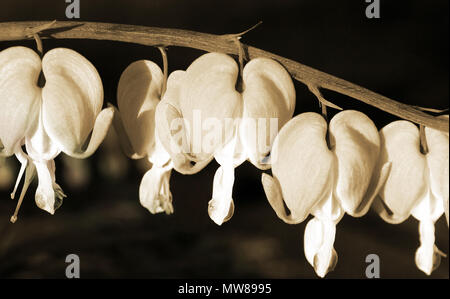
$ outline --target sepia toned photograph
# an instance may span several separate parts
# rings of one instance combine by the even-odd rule
[[[282,279],[293,285],[301,279],[449,279],[449,224],[449,2],[445,0],[425,1],[350,0],[340,1],[274,0],[186,0],[98,0],[1,0],[0,5],[0,279],[158,279],[172,281],[168,291],[178,295],[275,294]]]

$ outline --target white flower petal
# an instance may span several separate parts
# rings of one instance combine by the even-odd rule
[[[267,198],[272,208],[275,212],[278,217],[286,223],[291,224],[296,224],[302,222],[305,218],[294,218],[292,214],[287,212],[284,204],[281,187],[276,177],[273,177],[263,172],[262,177],[262,184]]]
[[[43,71],[46,79],[46,83],[42,91],[43,104],[42,109],[45,129],[52,140],[56,141],[64,152],[69,153],[78,153],[82,151],[81,149],[92,130],[99,114],[103,103],[103,88],[100,76],[94,66],[85,58],[73,50],[59,48],[51,50],[45,54],[42,61]]]
[[[58,145],[53,142],[49,137],[44,127],[42,116],[42,114],[39,114],[38,120],[33,124],[28,133],[25,140],[25,144],[28,155],[35,161],[44,161],[53,160],[60,152]]]
[[[212,198],[208,204],[208,213],[211,219],[218,225],[222,225],[223,223],[231,218],[234,211],[234,206],[232,196],[232,190],[234,182],[234,169],[233,165],[227,164],[219,167],[215,174],[214,178],[213,187],[213,193]]]
[[[170,74],[167,83],[167,89],[160,103],[157,105],[155,114],[156,134],[163,147],[170,155],[174,165],[174,169],[183,174],[192,174],[201,170],[213,159],[213,155],[210,154],[208,158],[197,163],[192,163],[192,157],[188,154],[190,150],[188,131],[186,128],[184,119],[179,109],[180,93],[180,89],[185,75],[185,71],[175,71]]]
[[[305,255],[308,261],[314,268],[317,275],[323,278],[326,274],[334,269],[338,260],[337,254],[333,246],[335,238],[336,226],[332,221],[319,220],[318,218],[313,218],[308,223],[305,229],[304,242],[304,247]]]
[[[234,131],[234,123],[229,124],[225,122],[226,118],[233,119],[242,115],[242,99],[241,94],[236,91],[235,86],[237,81],[238,71],[238,67],[236,63],[230,56],[219,53],[209,53],[203,55],[198,58],[187,68],[184,79],[182,86],[181,84],[179,106],[181,113],[191,126],[193,126],[193,119],[195,111],[201,111],[203,117],[208,118],[215,118],[222,122],[224,130],[224,137],[228,137],[222,145],[226,144],[233,137],[233,133],[227,136],[227,132]]]
[[[139,192],[140,203],[153,214],[164,212],[167,214],[173,214],[172,196],[169,185],[172,166],[171,162],[165,166],[161,167],[157,165],[153,165],[151,169],[146,172],[141,182]]]
[[[333,167],[334,156],[332,152],[328,149],[326,141],[327,124],[321,115],[309,112],[298,115],[289,121],[281,130],[275,140],[271,156],[272,162],[272,173],[279,183],[284,201],[292,214],[292,218],[299,222],[303,221],[308,215],[313,207],[324,199],[328,197],[333,186],[335,176]],[[284,213],[277,211],[278,216]]]
[[[81,147],[76,151],[66,151],[66,155],[67,154],[75,158],[83,159],[88,157],[92,155],[97,149],[101,143],[104,139],[109,129],[111,124],[114,117],[114,109],[110,107],[104,109],[100,112],[95,120],[94,126],[88,140],[85,141],[85,146]]]
[[[140,159],[144,158],[144,155],[137,155],[133,147],[125,129],[123,123],[122,119],[118,110],[115,106],[109,103],[108,104],[108,108],[112,108],[114,111],[114,116],[112,122],[113,127],[117,135],[119,142],[124,153],[124,154],[132,159]]]
[[[48,212],[53,215],[56,209],[57,209],[61,206],[63,198],[66,197],[61,188],[56,184],[55,179],[55,170],[54,161],[52,160],[50,161],[34,161],[38,176],[38,187],[36,191],[35,200],[38,207]]]
[[[410,122],[406,121],[395,121],[384,127],[380,132],[380,140],[381,150],[378,165],[383,165],[387,162],[393,162],[389,176],[384,185],[381,189],[379,195],[387,207],[393,214],[392,218],[396,222],[400,222],[409,217],[411,211],[425,195],[429,188],[428,179],[428,170],[426,158],[420,151],[420,140],[418,128]],[[381,216],[384,215],[382,205],[377,203],[378,210]]]
[[[10,156],[14,154],[17,148],[21,146],[21,143],[32,123],[37,120],[41,98],[41,90],[38,86],[38,79],[41,69],[41,61],[39,57],[33,50],[23,47],[12,47],[0,52],[0,146],[0,155],[5,156]]]
[[[234,183],[234,168],[240,165],[245,160],[245,156],[235,153],[239,143],[239,136],[236,134],[234,138],[223,148],[215,154],[216,161],[221,165],[217,170],[214,177],[213,186],[213,194],[208,206],[208,213],[210,217],[216,224],[220,225],[229,220],[230,220],[234,212],[234,203],[232,197],[232,191]]]
[[[449,196],[449,137],[447,133],[426,127],[425,131],[428,148],[429,151],[426,156],[430,173],[430,185],[432,193],[440,200],[446,213],[447,224],[448,222]]]
[[[378,194],[385,183],[389,175],[391,168],[392,162],[386,162],[379,171],[374,172],[372,179],[367,189],[367,191],[362,201],[355,211],[350,211],[348,212],[351,216],[356,217],[362,217],[367,213],[377,197]]]
[[[135,153],[139,156],[144,156],[152,151],[154,146],[155,140],[154,130],[155,126],[155,109],[161,98],[163,79],[163,74],[158,65],[151,61],[145,60],[140,60],[129,65],[122,74],[119,81],[117,93],[117,102],[124,128],[129,138]]]
[[[434,222],[429,219],[425,220],[420,221],[419,227],[420,241],[421,245],[417,250],[415,254],[415,262],[418,268],[422,271],[428,275],[430,275],[433,271],[439,267],[441,261],[441,257],[446,257],[446,255],[439,250],[434,243],[435,243],[435,235]]]
[[[178,108],[182,117],[186,124],[186,135],[188,139],[189,153],[193,158],[197,162],[209,159],[209,156],[214,154],[224,146],[233,138],[236,131],[236,123],[234,119],[241,117],[242,113],[242,95],[236,91],[235,86],[237,81],[238,69],[236,62],[229,56],[221,53],[208,53],[197,58],[187,69],[180,88]],[[209,134],[204,128],[206,124],[211,121],[218,122],[220,131],[215,133],[220,135],[219,142],[210,147],[206,150],[203,146],[203,139]]]
[[[354,213],[362,201],[367,191],[376,166],[379,154],[380,143],[378,130],[371,120],[364,114],[358,111],[350,110],[346,110],[335,115],[330,122],[329,128],[330,146],[335,154],[337,159],[337,180],[335,184],[335,194],[345,211],[350,214]]]
[[[243,123],[241,127],[242,142],[248,151],[250,161],[257,167],[263,169],[268,168],[264,158],[269,154],[272,145],[277,132],[293,115],[295,107],[295,89],[290,74],[278,63],[272,59],[262,58],[257,58],[251,60],[245,67],[243,71],[244,90],[243,95],[244,110],[243,113]],[[270,119],[276,120],[276,129],[274,126]]]

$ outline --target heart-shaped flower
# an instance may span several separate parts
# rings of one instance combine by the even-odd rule
[[[157,108],[156,119],[158,133],[164,147],[170,154],[176,170],[185,174],[195,173],[203,169],[214,157],[220,166],[215,175],[213,185],[213,195],[208,208],[208,212],[212,220],[219,225],[231,218],[234,210],[232,191],[234,180],[234,169],[248,159],[256,166],[263,169],[270,167],[266,157],[270,151],[272,143],[280,127],[291,118],[295,107],[295,91],[292,80],[286,70],[275,61],[264,58],[252,59],[243,70],[243,92],[237,91],[239,68],[235,61],[227,55],[219,53],[208,53],[200,57],[191,64],[186,71],[176,71],[169,76],[166,93]]]
[[[152,213],[165,212],[170,215],[173,211],[172,198],[169,186],[170,176],[173,166],[169,155],[162,146],[156,133],[155,120],[155,110],[161,98],[163,85],[163,73],[157,64],[147,60],[140,60],[129,65],[122,74],[119,81],[117,97],[119,113],[115,114],[114,126],[121,141],[122,146],[126,154],[133,159],[147,158],[152,164],[151,169],[147,171],[141,182],[139,194],[141,204]]]
[[[307,225],[304,238],[305,256],[321,278],[333,269],[337,262],[337,254],[333,247],[336,227],[345,212],[355,217],[359,217],[365,214],[389,171],[389,164],[384,165],[383,172],[378,176],[373,175],[379,153],[379,137],[377,129],[371,120],[361,112],[348,110],[336,114],[330,122],[329,127],[321,115],[310,112],[301,114],[295,117],[286,124],[275,139],[272,154],[272,177],[266,174],[262,174],[262,181],[267,198],[280,219],[290,224],[301,223],[310,214],[315,216]],[[291,213],[286,212],[284,202]],[[327,131],[330,137],[327,141]]]
[[[448,216],[449,182],[449,138],[447,133],[430,128],[425,128],[424,135],[428,149],[427,153],[422,153],[421,147],[420,132],[417,126],[408,121],[401,120],[392,122],[380,130],[381,144],[381,151],[379,165],[388,162],[392,163],[392,169],[373,206],[385,222],[397,224],[402,222],[412,215],[419,221],[420,247],[416,250],[415,260],[417,267],[428,275],[440,265],[441,256],[445,256],[435,245],[434,224],[446,210]]]
[[[94,153],[106,134],[113,117],[112,108],[101,110],[103,102],[103,89],[100,77],[94,66],[81,55],[72,50],[61,48],[54,49],[46,53],[42,60],[33,50],[23,47],[12,47],[0,52],[0,129],[1,155],[8,156],[15,154],[22,165],[12,197],[26,168],[25,182],[15,215],[10,219],[15,222],[20,204],[31,180],[37,171],[39,182],[35,198],[38,206],[52,214],[61,203],[64,194],[55,181],[55,166],[53,160],[61,151],[75,158],[85,158]],[[41,88],[38,83],[41,72],[45,78],[45,85]],[[27,155],[21,150],[24,143]]]

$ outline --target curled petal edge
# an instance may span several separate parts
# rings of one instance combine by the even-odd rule
[[[389,175],[391,169],[392,163],[387,161],[382,167],[380,172],[377,177],[372,179],[369,185],[366,193],[361,203],[354,212],[352,211],[347,211],[345,212],[353,217],[361,217],[365,215],[369,210],[374,200],[382,187],[385,183]]]
[[[149,210],[150,213],[155,214],[164,212],[168,215],[172,214],[174,210],[172,203],[172,195],[170,191],[170,177],[172,168],[172,164],[170,163],[165,166],[161,167],[154,165],[152,167],[144,176],[141,182],[139,190],[139,196],[141,205]]]
[[[183,174],[194,174],[202,170],[215,157],[212,155],[205,159],[197,161],[193,157],[186,153],[187,149],[183,149],[183,145],[179,146],[174,136],[170,133],[171,128],[166,119],[182,119],[182,116],[176,107],[169,103],[161,103],[158,105],[156,115],[156,125],[158,128],[157,133],[163,146],[170,155],[172,159],[175,170]]]
[[[97,149],[101,143],[104,139],[109,129],[113,119],[114,115],[114,109],[110,107],[102,110],[98,115],[95,121],[93,129],[91,133],[91,137],[85,150],[78,152],[73,152],[71,151],[69,152],[62,150],[67,154],[73,158],[82,159],[86,158],[92,155]]]
[[[375,196],[375,198],[373,201],[372,206],[375,212],[377,212],[380,217],[386,222],[392,224],[399,224],[403,222],[407,219],[408,219],[410,215],[409,214],[405,215],[397,215],[392,212],[386,205],[383,201],[380,196]]]
[[[277,216],[287,224],[297,224],[302,222],[306,217],[302,218],[297,218],[290,214],[288,215],[285,207],[283,199],[280,185],[277,179],[267,174],[263,173],[261,177],[264,190],[269,203],[275,212]]]
[[[115,106],[109,103],[107,104],[108,108],[112,108],[114,111],[114,116],[112,122],[113,127],[119,139],[119,142],[123,151],[125,155],[132,159],[140,159],[144,157],[145,156],[138,155],[134,149],[133,148],[130,140],[126,132],[123,124],[122,119],[118,110]]]

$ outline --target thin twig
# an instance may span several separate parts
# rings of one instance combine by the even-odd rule
[[[425,126],[421,125],[419,127],[420,136],[420,149],[421,153],[425,155],[428,154],[429,150],[426,135],[425,130]]]
[[[106,23],[59,21],[49,29],[43,31],[40,38],[81,39],[110,40],[153,46],[176,46],[193,48],[210,52],[220,52],[237,55],[238,50],[233,42],[223,36],[177,29],[160,28]],[[260,49],[242,44],[251,59],[257,57],[265,57],[274,59],[283,65],[295,79],[307,85],[312,85],[322,89],[328,89],[346,95],[399,117],[414,122],[418,124],[448,132],[449,128],[448,119],[439,119],[413,107],[396,101],[344,80],[291,60]],[[0,24],[0,41],[8,41],[29,39],[29,29],[47,24],[50,22],[9,22]]]
[[[161,91],[161,98],[162,98],[166,91],[167,86],[168,72],[168,60],[166,50],[163,46],[158,47],[158,48],[161,54],[163,62],[163,85]]]

